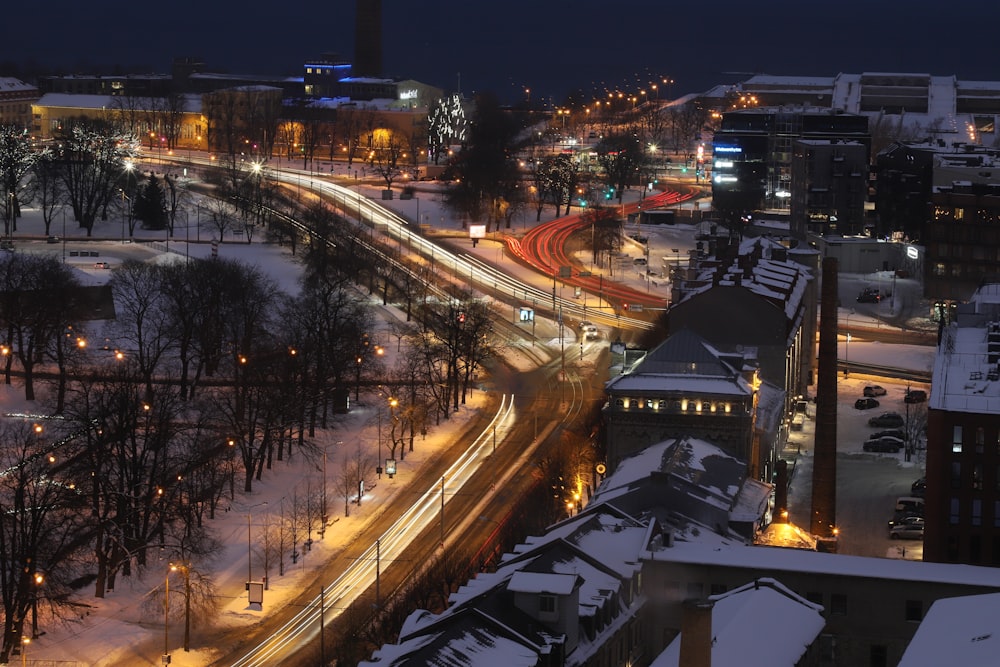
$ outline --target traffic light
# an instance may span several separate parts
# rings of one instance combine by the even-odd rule
[[[466,320],[466,313],[463,311],[459,311],[457,315],[457,322],[460,324],[464,324]]]

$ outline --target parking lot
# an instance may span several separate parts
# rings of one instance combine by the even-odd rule
[[[926,419],[926,403],[904,404],[907,388],[928,390],[928,386],[852,374],[849,378],[840,377],[838,382],[837,465],[837,519],[840,553],[864,556],[922,559],[922,544],[920,540],[890,540],[888,521],[892,518],[897,497],[910,495],[912,483],[924,474],[924,441],[921,435],[908,459],[904,449],[897,453],[864,452],[864,444],[871,434],[889,428],[868,426],[869,418],[888,412],[896,412],[906,420],[908,407],[912,430],[920,431],[916,423]],[[786,459],[795,461],[789,496],[790,520],[807,530],[810,524],[812,459],[815,434],[815,405],[809,403],[802,430],[791,432],[784,454]],[[854,403],[863,396],[865,386],[880,385],[886,394],[874,396],[880,406],[868,409],[855,409]]]

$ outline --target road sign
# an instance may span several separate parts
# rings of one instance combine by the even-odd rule
[[[632,312],[642,312],[644,308],[642,304],[628,304],[626,309]]]

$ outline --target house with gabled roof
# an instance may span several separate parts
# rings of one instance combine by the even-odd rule
[[[629,370],[606,383],[607,403],[603,407],[608,467],[611,471],[625,458],[653,444],[686,435],[707,439],[742,461],[754,460],[752,451],[755,403],[759,384],[755,367],[743,353],[723,353],[693,331],[681,329],[652,350]]]

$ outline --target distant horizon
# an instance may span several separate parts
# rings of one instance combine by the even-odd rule
[[[452,92],[460,88],[467,95],[486,90],[511,103],[527,98],[547,106],[562,104],[571,90],[599,96],[606,90],[653,94],[651,83],[672,80],[664,92],[662,82],[655,95],[674,98],[747,79],[754,74],[833,77],[840,73],[884,72],[923,73],[974,81],[999,79],[994,64],[1000,55],[994,32],[1000,21],[1000,4],[987,6],[961,0],[949,4],[946,11],[930,0],[912,0],[903,11],[889,3],[869,3],[859,0],[807,4],[784,0],[766,8],[733,0],[718,0],[710,14],[696,6],[667,7],[655,0],[635,0],[614,7],[594,0],[543,3],[507,0],[501,12],[457,0],[431,0],[418,8],[402,0],[383,0],[383,76],[417,80]],[[127,6],[110,15],[87,7],[17,3],[5,11],[7,26],[42,26],[36,29],[7,30],[0,55],[0,66],[41,67],[82,74],[128,72],[169,73],[174,57],[199,57],[214,71],[301,77],[304,60],[332,51],[354,62],[354,1],[344,0],[336,6],[301,3],[273,11],[251,6],[240,11],[177,0],[166,15],[148,6]]]

